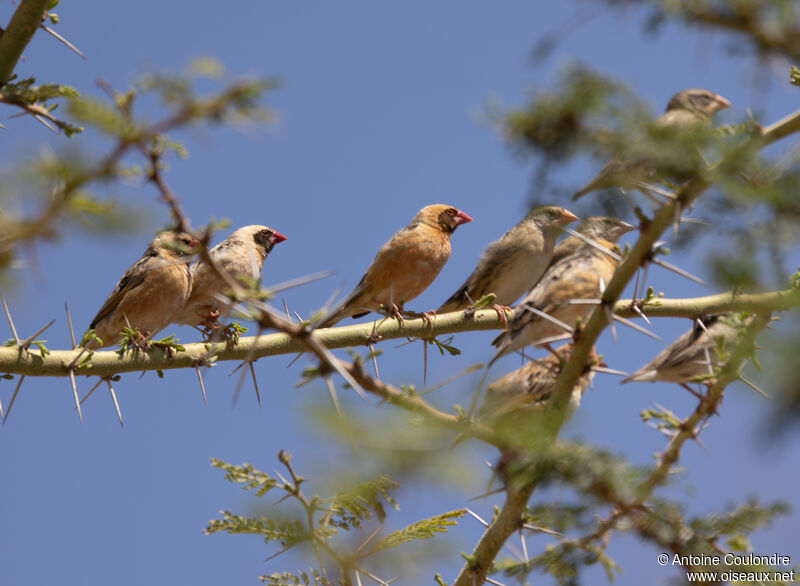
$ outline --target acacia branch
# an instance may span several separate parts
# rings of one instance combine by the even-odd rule
[[[8,25],[0,37],[0,86],[4,85],[11,77],[24,50],[41,24],[50,0],[21,0]]]
[[[225,342],[185,344],[184,351],[175,352],[172,356],[159,349],[142,352],[127,351],[123,356],[112,350],[93,352],[90,363],[80,367],[76,373],[103,377],[127,372],[177,369],[194,367],[200,359],[213,355],[215,361],[230,361],[253,360],[263,357],[305,352],[308,348],[296,333],[277,333],[259,336],[241,337],[235,346]],[[368,346],[372,335],[376,334],[383,339],[422,338],[472,331],[499,330],[504,326],[494,309],[482,309],[469,316],[460,311],[435,316],[431,325],[421,319],[407,319],[401,327],[395,319],[383,319],[373,322],[313,331],[315,338],[323,345],[331,349],[362,346]],[[781,311],[800,306],[800,290],[791,290],[754,294],[737,294],[729,292],[704,297],[681,299],[656,298],[637,304],[648,317],[677,317],[690,318],[729,311],[747,310],[756,313]],[[36,350],[20,352],[15,346],[0,347],[0,373],[55,377],[68,376],[69,366],[80,351],[68,350],[52,350],[44,357]],[[640,317],[632,308],[633,300],[619,300],[614,306],[614,313],[622,317]]]
[[[619,297],[636,272],[650,260],[654,245],[679,216],[682,209],[691,205],[712,184],[703,177],[696,176],[690,180],[678,191],[674,200],[670,200],[660,207],[648,222],[643,222],[640,236],[617,269],[602,295],[601,304],[592,312],[585,325],[576,332],[574,345],[569,358],[563,365],[554,385],[550,401],[545,405],[549,417],[544,418],[548,428],[542,431],[554,442],[567,416],[569,400],[573,389],[586,367],[595,343],[608,324],[606,308],[616,309]],[[499,549],[494,542],[481,539],[467,563],[462,568],[454,586],[470,586],[483,583],[483,579],[491,566]],[[764,146],[800,129],[800,110],[765,129],[761,135],[753,139],[756,145]],[[507,506],[511,516],[522,514],[510,491],[500,515],[504,514]],[[728,371],[724,370],[714,387],[720,393],[732,379]],[[533,492],[537,480],[531,480],[527,486],[527,499]],[[674,452],[668,449],[661,458],[669,458]],[[682,443],[675,446],[675,458],[679,453]],[[484,535],[496,531],[493,523]],[[512,535],[512,530],[503,533],[506,540]],[[790,293],[787,297],[794,299],[797,293]]]

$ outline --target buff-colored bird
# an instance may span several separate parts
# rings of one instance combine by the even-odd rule
[[[507,329],[491,342],[499,349],[488,365],[490,366],[502,356],[532,344],[543,345],[568,335],[579,319],[584,322],[596,306],[588,303],[573,303],[573,301],[598,299],[602,293],[602,289],[611,279],[620,262],[575,236],[571,236],[556,247],[551,264],[537,284],[523,299],[515,309]],[[607,250],[613,250],[620,237],[635,227],[615,218],[596,216],[588,218],[579,224],[577,231],[588,237]]]
[[[380,248],[375,258],[354,290],[333,310],[321,320],[318,327],[330,327],[345,317],[360,318],[371,311],[382,309],[398,315],[405,303],[417,297],[432,283],[450,256],[450,236],[459,225],[472,221],[470,216],[452,206],[438,204],[428,206],[419,211],[407,226],[398,232]]]
[[[739,340],[743,328],[749,324],[753,317],[739,318],[731,314],[724,314],[704,317],[694,321],[692,328],[681,336],[661,352],[651,361],[628,377],[622,380],[621,383],[656,381],[670,382],[685,384],[696,379],[712,383],[715,371],[726,363],[728,354]]]
[[[118,343],[123,328],[129,324],[146,337],[151,337],[171,323],[183,308],[190,296],[192,280],[188,263],[188,257],[199,242],[187,234],[167,231],[160,234],[152,241],[140,259],[128,269],[91,322],[89,327],[103,343],[89,342],[86,348],[95,349],[109,346]]]
[[[558,206],[541,206],[533,209],[517,224],[488,246],[482,254],[475,269],[459,289],[438,309],[437,313],[451,312],[470,307],[472,303],[489,293],[495,293],[495,303],[499,306],[509,306],[538,281],[547,266],[552,255],[556,240],[563,226],[577,219],[570,211]]]
[[[530,360],[520,368],[505,375],[488,386],[485,400],[480,412],[480,420],[495,425],[516,427],[521,421],[530,419],[538,414],[549,400],[557,378],[564,362],[568,359],[572,349],[572,342],[558,348],[541,359]],[[582,395],[594,377],[592,362],[598,360],[593,351],[589,365],[574,387],[569,402],[568,413],[572,414],[579,406]]]
[[[670,99],[665,113],[654,122],[654,128],[675,134],[700,126],[710,127],[712,118],[715,113],[732,105],[723,97],[710,91],[701,89],[687,89],[676,94]],[[637,157],[626,159],[614,158],[601,170],[599,174],[572,196],[574,200],[589,192],[616,187],[624,189],[633,189],[641,187],[642,183],[650,180],[654,170],[654,162],[646,157]]]
[[[272,249],[274,245],[287,239],[284,235],[270,228],[260,225],[250,225],[239,228],[212,249],[209,253],[220,271],[224,271],[230,278],[246,286],[253,282],[260,281],[263,262]],[[174,322],[192,325],[208,324],[216,319],[220,313],[220,300],[216,297],[222,295],[230,288],[227,282],[203,260],[199,259],[191,268],[193,285],[190,298]]]

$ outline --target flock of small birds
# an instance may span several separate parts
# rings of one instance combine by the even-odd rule
[[[503,356],[532,346],[545,347],[550,353],[542,360],[532,360],[489,386],[481,417],[494,419],[547,401],[560,368],[572,348],[570,342],[554,350],[550,343],[571,339],[577,322],[585,322],[596,305],[588,301],[599,298],[622,259],[614,250],[620,237],[636,227],[615,218],[600,216],[583,219],[569,237],[556,245],[557,236],[578,217],[561,206],[547,205],[531,209],[522,220],[486,248],[466,281],[436,311],[420,315],[429,320],[435,314],[471,309],[477,301],[493,293],[494,307],[507,326],[492,342],[497,349],[488,366]],[[85,345],[89,350],[117,344],[124,327],[134,328],[148,339],[172,323],[208,327],[225,315],[224,296],[231,282],[259,283],[264,259],[286,236],[266,226],[252,225],[239,228],[210,251],[213,267],[201,259],[188,264],[199,243],[187,233],[164,232],[156,236],[142,256],[124,274],[89,325],[96,336]],[[373,311],[403,319],[405,304],[420,295],[434,280],[450,257],[450,237],[459,226],[473,221],[468,214],[453,206],[438,204],[424,207],[379,250],[354,290],[317,322],[314,327],[327,329],[346,317],[359,318]],[[711,374],[720,364],[718,349],[732,347],[740,332],[727,314],[698,319],[692,329],[624,381],[665,381],[683,384]],[[731,105],[725,98],[707,90],[691,89],[676,93],[655,125],[680,130],[701,124],[710,126],[713,114]],[[653,179],[654,169],[646,160],[613,160],[591,181],[574,194],[573,200],[589,192],[608,188],[639,189]],[[594,373],[589,368],[574,388],[572,403],[575,408]],[[509,318],[505,312],[522,296]]]

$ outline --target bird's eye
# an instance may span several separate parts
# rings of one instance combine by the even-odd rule
[[[450,208],[446,210],[446,213],[451,216],[455,216],[457,212],[458,211],[453,208]]]
[[[271,236],[272,232],[270,230],[266,229],[265,229],[261,231],[261,235],[267,238]]]

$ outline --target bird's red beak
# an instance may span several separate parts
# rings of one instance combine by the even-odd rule
[[[716,105],[715,111],[719,111],[731,107],[732,103],[725,98],[717,94],[715,97],[714,101]]]
[[[276,231],[274,231],[270,238],[270,243],[274,245],[280,242],[287,240],[287,237],[280,233]]]
[[[471,217],[462,211],[459,211],[457,215],[454,218],[456,225],[461,225],[473,221]]]

